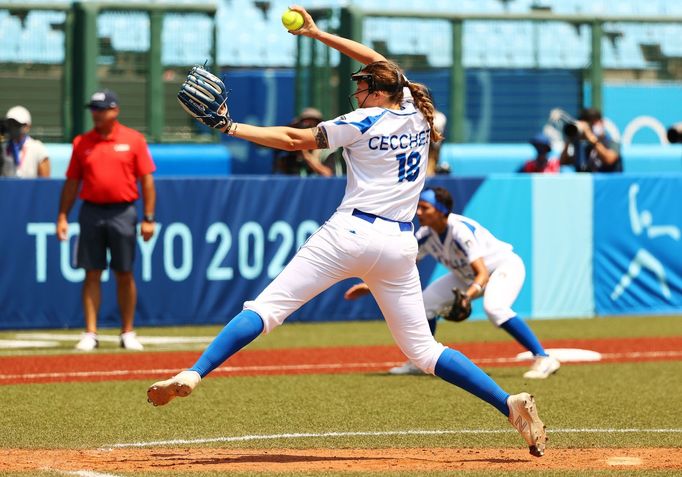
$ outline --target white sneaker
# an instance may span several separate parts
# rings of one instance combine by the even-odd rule
[[[545,356],[543,357],[536,357],[534,362],[529,371],[524,373],[523,377],[529,379],[545,379],[557,371],[560,367],[560,362],[556,358],[549,356]]]
[[[545,430],[545,426],[538,416],[536,404],[533,396],[527,393],[520,393],[509,397],[507,402],[510,412],[509,421],[523,437],[527,443],[529,447],[530,454],[537,457],[543,456],[547,439]]]
[[[394,375],[418,375],[425,374],[424,372],[410,361],[407,361],[406,363],[400,366],[394,367],[389,370],[388,373]]]
[[[98,348],[99,344],[96,333],[88,332],[84,332],[81,339],[76,345],[75,348],[80,351],[92,351],[97,348]]]
[[[136,333],[137,332],[132,331],[128,332],[120,334],[120,346],[125,349],[139,351],[143,350],[144,348],[137,338]]]
[[[182,397],[189,396],[193,390],[203,378],[195,371],[186,370],[167,380],[158,382],[149,387],[147,391],[148,401],[155,406],[165,405],[177,396]]]

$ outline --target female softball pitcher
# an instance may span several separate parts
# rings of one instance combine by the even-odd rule
[[[291,7],[304,16],[304,26],[293,33],[312,37],[365,65],[350,78],[358,84],[354,96],[360,108],[310,129],[279,127],[258,127],[232,121],[227,112],[223,82],[200,67],[193,68],[178,95],[181,105],[196,119],[227,134],[267,147],[288,150],[343,148],[343,156],[348,168],[347,186],[343,200],[334,214],[300,249],[281,273],[253,300],[244,303],[244,309],[227,324],[192,367],[167,380],[154,383],[147,391],[148,400],[155,405],[164,405],[177,396],[188,396],[206,375],[262,333],[269,333],[302,305],[337,282],[357,276],[367,284],[379,305],[394,339],[404,354],[420,368],[466,390],[498,409],[522,435],[534,456],[543,456],[546,439],[545,428],[538,415],[534,398],[528,393],[510,395],[461,353],[436,342],[430,332],[425,313],[416,261],[418,249],[411,224],[424,183],[429,141],[441,139],[432,126],[434,108],[422,85],[408,82],[398,67],[373,50],[359,43],[319,30],[310,15],[301,7]]]
[[[525,267],[520,257],[514,253],[510,244],[498,240],[483,226],[469,218],[452,213],[453,201],[449,192],[441,187],[425,189],[420,196],[417,211],[417,216],[421,226],[415,234],[419,245],[418,259],[430,254],[439,262],[446,266],[451,272],[439,278],[424,289],[423,294],[425,309],[431,332],[435,335],[437,319],[443,310],[453,306],[453,289],[463,290],[463,306],[469,310],[461,319],[465,319],[470,311],[470,302],[482,296],[484,310],[490,321],[507,332],[518,342],[533,354],[535,358],[532,366],[523,376],[528,379],[545,379],[558,370],[561,365],[558,360],[548,355],[531,329],[512,309],[525,278]],[[389,374],[422,374],[422,370],[409,360],[404,365],[389,369]],[[370,292],[366,284],[362,283],[350,288],[344,296],[348,299],[354,299]]]

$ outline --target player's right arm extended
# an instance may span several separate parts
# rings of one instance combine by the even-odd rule
[[[367,46],[350,39],[345,38],[326,32],[318,30],[318,34],[313,38],[318,40],[330,47],[335,49],[345,55],[365,65],[378,61],[386,61],[385,57]]]
[[[291,34],[308,36],[321,42],[347,56],[365,65],[378,61],[386,61],[385,57],[367,46],[352,40],[328,33],[319,29],[310,15],[305,9],[296,5],[289,8],[302,14],[304,18],[304,25],[298,30],[291,32]]]

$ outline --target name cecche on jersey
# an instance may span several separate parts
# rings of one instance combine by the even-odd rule
[[[421,146],[425,146],[430,136],[430,128],[426,129],[414,134],[388,135],[374,136],[369,139],[368,144],[369,149],[376,150],[385,150],[412,149]]]

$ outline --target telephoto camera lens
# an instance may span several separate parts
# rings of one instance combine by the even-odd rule
[[[565,136],[571,139],[577,138],[578,134],[578,126],[574,123],[566,123],[563,128],[563,132]]]
[[[667,138],[670,143],[678,143],[682,142],[682,123],[678,123],[670,127],[667,131]]]

